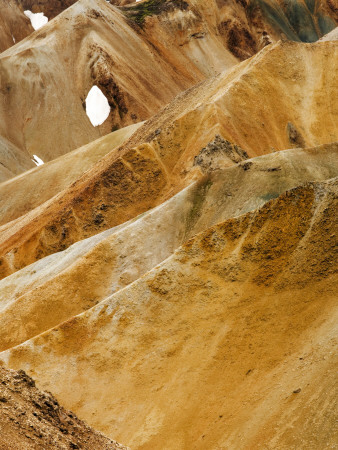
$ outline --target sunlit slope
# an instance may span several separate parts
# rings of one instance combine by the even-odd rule
[[[85,171],[89,169],[100,159],[115,148],[119,146],[133,134],[142,124],[134,124],[109,134],[95,141],[34,169],[9,180],[5,183],[0,184],[0,224],[6,223],[21,216],[49,199],[64,189],[79,178]]]
[[[285,37],[292,40],[313,41],[337,26],[338,17],[329,0],[308,3],[297,1],[281,3],[276,1],[224,2],[192,0],[186,1],[166,0],[145,1],[122,7],[116,7],[103,0],[81,0],[70,6],[74,2],[68,0],[60,4],[52,0],[35,3],[28,0],[18,0],[19,5],[13,1],[0,24],[0,32],[4,33],[3,43],[7,48],[9,40],[17,43],[0,56],[1,89],[0,102],[0,134],[30,156],[36,154],[45,161],[49,161],[116,129],[149,118],[180,92],[211,76],[231,67],[239,61],[251,57],[267,45]],[[92,127],[85,113],[85,98],[93,85],[98,85],[107,97],[111,108],[110,117],[98,128]],[[23,14],[23,9],[42,11],[51,19],[48,24],[21,41],[30,31],[19,36],[19,31],[26,25],[32,31],[28,20]]]
[[[232,66],[238,61],[224,46],[221,40],[213,39],[211,48],[207,43],[203,45],[205,55],[214,54],[216,68],[201,70],[210,66],[210,58],[197,61],[194,55],[184,53],[178,45],[166,51],[157,50],[146,35],[139,33],[121,11],[104,0],[80,0],[27,38],[0,55],[1,94],[0,99],[0,135],[31,155],[35,154],[46,162],[51,160],[121,127],[149,118],[179,93],[207,77]],[[99,86],[107,98],[111,108],[110,116],[103,124],[94,129],[85,113],[85,99],[93,85]],[[171,30],[173,35],[177,32],[178,25]],[[183,20],[180,27],[188,26]]]
[[[338,144],[332,144],[317,148],[288,150],[249,160],[237,166],[212,173],[182,191],[156,208],[125,224],[79,242],[65,251],[45,258],[0,281],[0,351],[14,346],[90,308],[108,296],[133,282],[167,258],[188,239],[197,233],[223,220],[254,210],[289,189],[308,181],[319,181],[338,176]]]
[[[0,268],[1,276],[5,276],[49,254],[62,250],[77,241],[124,222],[161,203],[202,175],[194,164],[195,157],[218,134],[231,143],[238,145],[251,157],[293,147],[308,147],[337,141],[338,132],[337,87],[338,44],[335,40],[313,44],[281,43],[268,47],[252,58],[238,65],[230,71],[213,78],[182,94],[145,124],[120,148],[111,152],[71,186],[44,204],[2,228],[0,250],[2,264]],[[236,164],[231,151],[225,159],[227,165]]]
[[[9,367],[25,369],[38,380],[39,386],[53,391],[58,399],[95,427],[135,448],[171,449],[198,448],[232,448],[241,443],[240,448],[300,448],[306,441],[309,448],[328,448],[336,442],[335,417],[334,358],[337,286],[334,244],[336,240],[337,180],[310,184],[294,189],[267,203],[260,209],[218,224],[192,238],[163,263],[130,285],[86,312],[17,347],[2,353],[0,357]]]

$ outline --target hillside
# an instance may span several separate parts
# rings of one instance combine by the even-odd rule
[[[327,41],[314,44],[280,43],[267,47],[254,57],[241,63],[229,71],[210,79],[181,95],[139,129],[125,144],[109,153],[73,184],[53,198],[19,218],[0,228],[1,235],[0,248],[1,262],[0,273],[2,277],[43,257],[61,250],[80,240],[122,223],[161,203],[201,176],[193,165],[195,156],[218,135],[244,149],[247,158],[293,147],[308,147],[337,141],[338,130],[337,126],[338,106],[331,100],[337,98],[337,41]],[[226,165],[232,165],[238,161],[227,158]],[[200,133],[195,133],[197,123]],[[322,96],[323,88],[328,95]]]
[[[237,450],[335,449],[338,442],[336,399],[337,337],[338,76],[337,7],[329,0],[3,0],[0,17],[0,450],[44,449]]]
[[[34,381],[22,370],[17,371],[9,370],[0,367],[0,412],[1,416],[0,427],[0,450],[15,449],[33,450],[50,448],[63,449],[94,448],[98,450],[119,449],[127,450],[127,448],[107,438],[89,427],[74,414],[60,406],[56,399],[49,392],[42,392],[37,389]]]
[[[325,448],[334,443],[337,436],[334,426],[335,370],[334,356],[337,288],[332,262],[335,257],[332,245],[337,228],[333,218],[337,210],[337,182],[311,183],[287,192],[254,212],[217,224],[189,240],[168,259],[125,289],[109,297],[84,313],[0,355],[4,362],[12,367],[22,367],[38,379],[44,389],[53,389],[57,397],[100,430],[119,439],[123,435],[127,444],[134,448],[228,448],[241,441],[242,448],[254,448],[270,441],[277,448],[298,447],[304,439],[315,446]],[[297,425],[293,432],[287,425],[291,417]]]

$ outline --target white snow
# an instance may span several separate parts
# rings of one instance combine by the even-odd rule
[[[43,12],[39,13],[33,13],[29,10],[25,10],[24,13],[30,20],[35,31],[45,25],[48,21],[48,19],[44,14]]]
[[[89,92],[86,99],[86,113],[94,127],[100,125],[108,118],[110,111],[110,107],[107,99],[98,86],[94,85]]]
[[[36,155],[34,153],[33,156],[32,161],[38,166],[40,166],[44,164],[43,160]]]

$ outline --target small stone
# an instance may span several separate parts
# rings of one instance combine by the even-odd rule
[[[293,393],[296,394],[297,394],[301,392],[301,388],[297,388],[299,389],[294,390]]]

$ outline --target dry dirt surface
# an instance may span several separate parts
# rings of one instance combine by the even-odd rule
[[[24,14],[23,9],[16,0],[2,0],[0,7],[0,52],[1,52],[14,45],[32,33],[34,30],[29,19]]]
[[[0,450],[126,448],[111,439],[138,450],[322,450],[338,448],[337,390],[338,256],[338,73],[337,8],[333,0],[106,0],[0,0],[0,115]],[[99,86],[108,99],[111,114],[101,126],[93,127],[85,112],[85,98],[93,85]],[[23,9],[46,13],[50,21],[33,33]],[[36,168],[31,156],[41,157],[45,163]]]
[[[64,251],[48,256],[0,281],[0,351],[17,345],[89,309],[113,293],[117,292],[136,280],[173,254],[176,249],[194,235],[221,221],[252,211],[289,189],[311,180],[321,181],[338,176],[338,143],[310,149],[292,149],[246,160],[240,164],[211,172],[154,209],[128,222],[81,241]]]
[[[45,161],[49,161],[119,128],[147,119],[157,112],[179,93],[203,80],[235,65],[238,61],[250,58],[266,46],[277,41],[282,37],[297,41],[312,42],[336,27],[338,18],[330,0],[318,2],[312,12],[300,1],[288,7],[275,1],[267,2],[260,0],[249,2],[205,0],[176,1],[150,0],[119,7],[102,0],[58,1],[5,0],[3,27],[0,20],[0,32],[4,35],[2,42],[5,50],[8,40],[15,44],[0,55],[0,135],[19,148],[18,158],[29,157],[23,170],[32,168],[30,159],[34,153]],[[97,129],[91,126],[84,109],[85,98],[93,85],[99,86],[107,97],[111,108],[109,118]],[[26,28],[31,28],[28,18],[22,14],[25,7],[34,11],[42,10],[53,19],[19,43],[20,38],[28,34]],[[58,9],[66,9],[56,16]],[[0,152],[0,163],[5,163]]]
[[[0,358],[9,367],[22,368],[35,377],[42,388],[52,390],[59,400],[101,431],[135,448],[153,449],[268,448],[332,448],[337,441],[336,400],[337,290],[336,260],[337,210],[337,178],[326,182],[310,183],[286,192],[257,210],[217,224],[190,239],[169,258],[133,283],[87,311],[24,343],[0,354]]]
[[[61,406],[51,393],[41,391],[36,388],[34,380],[27,375],[23,370],[15,371],[0,367],[0,450],[17,450],[58,449],[63,450],[70,449],[127,450],[127,448],[95,431],[84,422],[78,419],[75,414]]]
[[[47,255],[63,250],[78,241],[120,224],[160,204],[201,176],[201,172],[194,164],[195,158],[208,143],[214,140],[216,134],[243,149],[250,158],[293,147],[310,147],[337,141],[338,133],[337,83],[338,41],[326,41],[312,44],[281,42],[267,47],[253,57],[183,93],[135,132],[133,136],[118,148],[111,151],[73,184],[46,202],[0,228],[0,277],[4,277]],[[237,161],[225,156],[224,165],[234,165]]]

